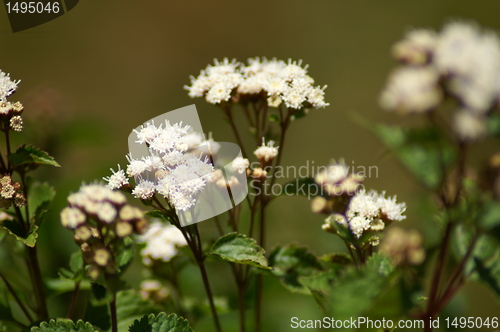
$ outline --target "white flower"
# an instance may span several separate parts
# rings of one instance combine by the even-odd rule
[[[278,152],[278,147],[274,147],[275,142],[271,140],[266,145],[265,142],[264,137],[262,141],[262,146],[258,147],[254,152],[255,156],[260,160],[264,160],[267,162],[271,161],[277,156]]]
[[[136,177],[141,175],[147,169],[147,165],[144,161],[130,158],[130,155],[127,155],[127,160],[129,161],[129,165],[127,167],[127,175],[130,177]]]
[[[139,182],[132,191],[132,195],[136,198],[143,200],[147,200],[151,198],[154,194],[156,189],[155,184],[151,181],[146,180],[142,180],[143,181]]]
[[[177,247],[186,245],[187,243],[180,230],[179,230],[174,226],[170,225],[166,226],[159,222],[153,222],[144,234],[138,237],[138,243],[146,243],[145,249],[141,250],[141,254],[143,257],[143,262],[147,265],[151,265],[153,260],[160,260],[166,262],[168,261],[177,254]]]
[[[324,90],[325,90],[327,86],[326,85],[321,88],[319,87],[315,87],[311,89],[308,90],[307,97],[308,102],[311,103],[312,106],[316,108],[323,108],[329,105],[329,104],[324,101],[324,94],[325,94]]]
[[[453,119],[452,125],[455,132],[459,139],[466,142],[470,142],[478,140],[486,136],[487,132],[487,125],[485,116],[479,114],[475,114],[467,110],[459,110],[454,114]]]
[[[242,75],[237,70],[239,64],[234,59],[230,62],[226,57],[221,63],[215,58],[215,65],[209,65],[204,71],[203,69],[197,78],[191,77],[191,86],[185,86],[185,89],[189,90],[189,97],[200,97],[204,95],[209,103],[217,104],[223,101],[228,101],[231,95],[232,90],[240,84],[242,80]]]
[[[144,127],[144,124],[139,131],[134,129],[135,134],[136,132],[137,138],[136,143],[142,144],[146,143],[150,144],[158,135],[160,133],[161,129],[156,127],[152,121],[151,123],[147,123]]]
[[[231,165],[232,165],[233,172],[234,171],[240,174],[244,174],[248,168],[250,164],[248,159],[242,157],[238,157],[234,159]]]
[[[62,210],[60,215],[61,217],[61,222],[63,226],[71,229],[75,229],[80,225],[84,223],[85,223],[86,217],[84,213],[79,209],[74,207],[67,207]]]
[[[202,134],[195,132],[191,132],[181,138],[181,141],[186,144],[187,144],[188,148],[188,150],[192,149],[199,145],[203,143],[204,138]]]
[[[103,177],[104,180],[108,182],[108,188],[113,189],[119,189],[124,186],[129,184],[129,181],[125,174],[125,172],[121,169],[120,165],[118,165],[118,169],[116,172],[112,169],[110,168],[111,172],[113,173],[111,176],[107,177]]]
[[[117,212],[114,206],[108,202],[103,202],[98,204],[97,211],[97,217],[102,221],[106,223],[112,223],[115,219],[117,215]]]
[[[347,222],[342,218],[334,217],[335,221],[340,224],[346,226],[348,225],[353,234],[359,238],[365,231],[381,231],[385,228],[386,222],[401,221],[407,217],[403,215],[406,209],[406,203],[396,203],[396,196],[389,198],[385,198],[385,191],[380,194],[373,190],[367,193],[364,189],[358,191],[351,200],[346,214]]]
[[[191,77],[191,86],[184,87],[189,91],[189,96],[194,97],[204,96],[209,103],[216,104],[230,100],[231,94],[235,91],[240,94],[247,94],[256,95],[265,91],[272,107],[278,107],[282,100],[285,101],[286,106],[291,108],[302,109],[307,101],[315,108],[328,106],[324,101],[323,89],[313,87],[314,81],[307,73],[307,65],[302,68],[302,61],[293,61],[271,60],[255,58],[249,59],[247,66],[237,63],[234,59],[231,63],[226,59],[221,63],[217,61],[214,66],[210,65],[204,70],[200,74],[197,78]]]
[[[10,76],[11,75],[7,73],[7,74],[0,70],[0,102],[5,101],[7,97],[14,93],[17,88],[17,86],[20,82],[20,80],[14,81],[11,80]]]
[[[405,39],[395,44],[392,50],[393,56],[397,59],[411,64],[415,64],[419,65],[427,63],[436,48],[437,42],[437,35],[434,31],[426,29],[416,29],[409,32],[405,37]]]
[[[455,22],[447,25],[443,30],[439,38],[434,57],[434,65],[442,74],[450,76],[449,88],[468,108],[482,113],[487,112],[500,93],[500,40],[493,32],[481,32],[476,26],[461,22]]]
[[[430,110],[438,106],[442,99],[442,93],[437,84],[439,79],[438,74],[432,68],[424,67],[403,67],[394,71],[389,78],[387,85],[381,95],[380,102],[382,108],[389,110],[394,110],[406,113],[422,113]]]

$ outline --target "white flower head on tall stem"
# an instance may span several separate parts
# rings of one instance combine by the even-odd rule
[[[255,150],[254,153],[257,158],[261,161],[265,161],[266,163],[273,160],[278,154],[278,149],[279,147],[274,146],[275,142],[272,140],[268,141],[266,145],[265,140],[263,137],[262,141],[262,145]]]
[[[396,203],[396,197],[386,198],[384,191],[380,194],[373,190],[367,193],[364,189],[360,189],[350,201],[346,215],[347,221],[338,222],[344,226],[348,225],[354,235],[359,238],[366,231],[382,231],[386,225],[394,221],[402,221],[407,217],[403,214],[406,209],[406,203]]]
[[[20,80],[15,81],[11,80],[10,76],[11,75],[7,73],[7,74],[0,70],[0,102],[5,101],[7,97],[14,93],[17,88],[17,86],[20,82]]]

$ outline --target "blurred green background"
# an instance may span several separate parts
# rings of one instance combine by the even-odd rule
[[[394,195],[408,203],[406,226],[421,227],[416,200],[425,193],[398,164],[395,159],[383,154],[384,148],[372,135],[351,119],[355,112],[374,121],[410,124],[415,121],[381,111],[377,104],[377,97],[389,72],[397,64],[390,58],[390,47],[411,27],[439,28],[447,21],[457,18],[471,19],[486,27],[500,29],[498,1],[313,1],[115,1],[81,0],[78,6],[58,19],[28,30],[12,34],[5,11],[0,14],[0,34],[1,38],[0,69],[23,81],[11,100],[21,100],[25,105],[26,130],[18,135],[18,142],[29,142],[46,149],[63,165],[61,169],[39,170],[37,175],[55,186],[58,192],[52,213],[39,238],[43,273],[56,277],[56,268],[65,265],[73,247],[71,234],[59,225],[58,212],[65,204],[65,197],[83,182],[90,182],[110,174],[109,167],[126,166],[127,138],[132,128],[162,113],[195,103],[205,130],[212,131],[216,141],[235,141],[219,110],[202,99],[190,99],[183,87],[215,58],[234,58],[244,62],[248,57],[262,56],[304,61],[317,84],[327,85],[326,100],[331,106],[310,113],[306,118],[294,123],[289,133],[283,164],[301,166],[307,162],[324,165],[332,158],[344,157],[350,166],[378,166],[378,176],[367,179],[365,186]],[[268,250],[275,245],[295,242],[308,245],[317,255],[343,249],[343,243],[321,230],[322,217],[311,213],[308,201],[302,197],[284,197],[270,207]],[[290,318],[314,319],[322,317],[312,297],[290,294],[275,281],[268,280],[265,296],[265,331],[290,331]],[[457,315],[489,317],[500,313],[500,304],[484,286],[471,283],[447,309]],[[475,146],[470,163],[477,166],[495,149],[494,141]],[[230,274],[213,279],[217,294],[234,296]],[[128,275],[135,288],[141,277],[141,269],[138,263]],[[195,270],[186,276],[186,282],[200,282]],[[200,323],[197,331],[211,331],[211,321]],[[212,223],[204,222],[201,229],[211,235]],[[224,320],[237,319],[230,314]]]

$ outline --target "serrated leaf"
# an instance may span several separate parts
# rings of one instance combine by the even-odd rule
[[[15,152],[10,154],[8,158],[10,162],[15,168],[21,165],[25,165],[36,166],[42,164],[58,167],[61,166],[46,152],[31,145],[22,145]]]
[[[161,313],[156,316],[152,314],[152,315],[142,317],[141,320],[135,320],[134,324],[129,327],[129,332],[193,332],[187,320],[174,314],[168,315],[164,313]]]
[[[116,297],[117,309],[118,331],[126,331],[129,326],[134,323],[135,320],[139,319],[145,315],[153,313],[159,313],[159,310],[156,310],[151,302],[145,301],[142,298],[136,291],[132,290],[127,290],[118,292]]]
[[[436,128],[432,127],[405,129],[399,127],[383,125],[378,125],[369,127],[382,141],[388,148],[394,152],[404,166],[423,184],[428,188],[435,189],[439,187],[445,174],[443,174],[445,168],[452,163],[457,154],[454,148],[450,143],[446,141],[441,132]]]
[[[265,255],[265,250],[257,244],[255,240],[244,235],[236,233],[230,233],[219,238],[212,246],[208,253],[208,255],[218,256],[224,260],[241,264],[246,264],[266,269],[271,269],[268,265]]]
[[[269,264],[273,267],[272,274],[278,278],[284,287],[292,292],[296,292],[304,294],[310,294],[309,289],[301,284],[298,279],[302,276],[309,276],[322,270],[323,270],[323,267],[315,255],[308,251],[307,247],[299,247],[292,244],[285,246],[275,248],[271,253],[269,259]]]
[[[32,327],[30,332],[99,332],[89,323],[87,323],[80,320],[75,324],[72,320],[63,320],[57,319],[59,320],[51,320],[47,323],[48,322],[42,322],[39,327]]]
[[[7,220],[7,219],[0,222],[1,227],[2,226],[12,235],[19,241],[30,247],[34,247],[36,243],[38,236],[37,229],[38,231],[38,226],[34,224],[31,224],[30,229],[28,233],[22,228],[16,220]]]
[[[291,181],[287,183],[283,186],[283,190],[280,192],[280,196],[290,196],[297,195],[310,197],[314,197],[322,194],[322,188],[316,183],[312,177],[305,178],[298,178]]]

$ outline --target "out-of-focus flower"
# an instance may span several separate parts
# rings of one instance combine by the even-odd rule
[[[159,222],[154,222],[143,235],[139,236],[137,242],[146,244],[145,248],[141,250],[141,254],[144,264],[149,265],[153,264],[153,261],[157,260],[165,262],[170,261],[178,252],[177,248],[183,246],[188,245],[180,230],[172,225],[164,225]]]
[[[403,264],[417,265],[421,264],[425,258],[425,251],[422,246],[423,243],[421,235],[415,230],[406,230],[397,227],[393,227],[388,230],[381,243],[379,249],[380,252],[389,257],[390,257],[395,265],[405,265]]]
[[[467,110],[460,110],[454,113],[452,123],[453,129],[460,140],[466,142],[472,142],[480,139],[486,136],[487,132],[487,120],[485,116],[480,114],[477,114]]]
[[[403,113],[422,113],[431,110],[439,105],[442,100],[442,92],[438,85],[439,76],[437,72],[431,68],[423,67],[403,67],[394,71],[389,78],[387,85],[380,97],[380,104],[384,109],[397,111]]]

